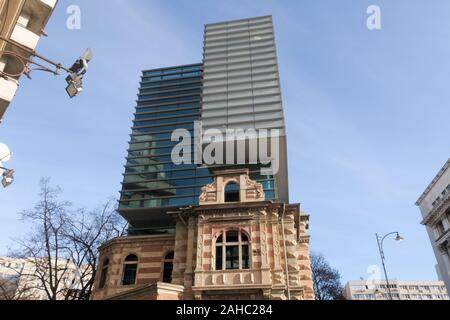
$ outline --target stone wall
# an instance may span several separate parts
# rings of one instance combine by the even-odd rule
[[[112,240],[104,244],[100,249],[100,255],[99,264],[97,272],[93,300],[99,300],[131,290],[143,285],[155,283],[162,281],[163,267],[163,259],[168,252],[173,251],[175,240],[173,235],[158,235],[156,236],[134,236],[118,238]],[[139,258],[136,282],[135,286],[122,286],[122,281],[123,263],[126,257],[131,254],[135,254]],[[100,276],[103,263],[107,259],[109,259],[109,269],[105,288],[101,289],[99,287]]]

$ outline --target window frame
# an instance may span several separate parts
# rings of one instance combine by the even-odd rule
[[[161,274],[160,281],[166,283],[172,283],[173,279],[174,260],[174,256],[175,254],[174,250],[170,250],[166,252],[165,252],[163,256],[162,257],[162,270]],[[165,282],[165,271],[166,263],[171,263],[172,265],[171,277],[171,281],[169,282]],[[173,257],[170,259],[166,258],[169,254],[173,254]]]
[[[234,203],[241,202],[241,187],[239,183],[239,182],[233,180],[226,183],[224,187],[224,202],[227,203]],[[226,189],[230,187],[233,188],[237,188],[237,190],[228,190]],[[234,197],[237,197],[237,201],[235,201]],[[229,197],[231,197],[231,201],[230,199]]]
[[[110,260],[109,258],[105,258],[103,261],[101,270],[100,271],[99,288],[100,290],[105,289],[108,287],[108,276],[110,264]]]
[[[216,234],[213,248],[214,252],[214,257],[212,265],[214,271],[233,271],[252,270],[252,262],[251,237],[245,230],[232,228],[233,229],[224,229]],[[227,248],[235,247],[238,246],[238,268],[227,268]],[[238,232],[238,241],[228,242],[227,238],[230,232]],[[246,245],[248,249],[248,258],[245,260],[248,261],[248,267],[244,267],[244,251],[243,249]],[[221,247],[221,268],[218,268],[217,251]],[[247,237],[247,241],[243,241],[243,236]],[[222,238],[222,242],[217,242],[221,236]]]
[[[121,274],[120,283],[121,287],[131,287],[136,285],[137,283],[138,274],[139,268],[139,256],[135,253],[128,253],[124,258],[122,265],[122,270]],[[130,284],[124,284],[124,279],[126,267],[126,266],[130,265],[136,265],[136,272],[135,274],[134,283]],[[135,261],[125,261],[131,256],[134,256],[138,259]]]

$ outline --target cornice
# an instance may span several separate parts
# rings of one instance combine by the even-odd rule
[[[415,205],[418,206],[421,204],[424,199],[435,185],[445,172],[450,166],[450,157],[445,164],[435,177],[422,194],[416,202]]]
[[[439,216],[444,213],[445,213],[448,208],[450,207],[450,193],[447,193],[447,194],[444,199],[442,199],[440,203],[430,211],[430,213],[422,220],[421,224],[423,225],[427,225],[429,224]]]

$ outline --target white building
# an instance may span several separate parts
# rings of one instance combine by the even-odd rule
[[[45,267],[46,263],[43,258],[42,265],[33,258],[25,259],[21,259],[6,257],[0,257],[0,285],[9,289],[14,288],[16,292],[8,299],[41,300],[47,300],[48,297],[45,291],[43,283],[40,279],[42,275],[49,278],[49,271]],[[78,285],[79,271],[75,264],[64,259],[60,259],[58,263],[58,272],[61,274],[57,277],[62,280],[58,288],[58,295],[63,299],[68,290],[76,291]],[[2,293],[0,289],[0,301]],[[52,265],[56,262],[53,260]]]
[[[0,0],[0,36],[9,41],[0,39],[0,122],[6,110],[16,93],[19,85],[18,81],[23,72],[28,64],[27,59],[31,58],[31,54],[36,49],[39,39],[45,34],[44,29],[57,3],[57,0]]]
[[[445,286],[442,281],[410,281],[390,280],[389,285],[393,300],[450,300]],[[347,300],[389,300],[390,298],[386,282],[387,281],[381,280],[372,281],[368,280],[352,280],[347,283],[344,289],[344,295]]]
[[[422,214],[423,219],[421,223],[426,226],[427,231],[438,263],[438,274],[440,279],[445,282],[448,291],[450,288],[450,158],[420,197],[416,203]]]

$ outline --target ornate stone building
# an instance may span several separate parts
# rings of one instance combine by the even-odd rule
[[[423,217],[422,224],[425,226],[430,239],[435,256],[438,263],[436,267],[440,280],[444,281],[449,292],[450,292],[450,158],[445,164],[432,181],[415,204],[420,208]]]
[[[100,249],[100,260],[93,299],[141,300],[193,300],[207,300],[248,299],[254,300],[273,299],[290,299],[295,300],[314,299],[309,256],[308,215],[300,212],[300,206],[265,200],[265,195],[262,185],[251,180],[247,169],[235,169],[215,172],[214,183],[203,187],[198,206],[185,207],[167,214],[176,221],[175,232],[140,236],[131,236],[114,239],[104,244]]]

